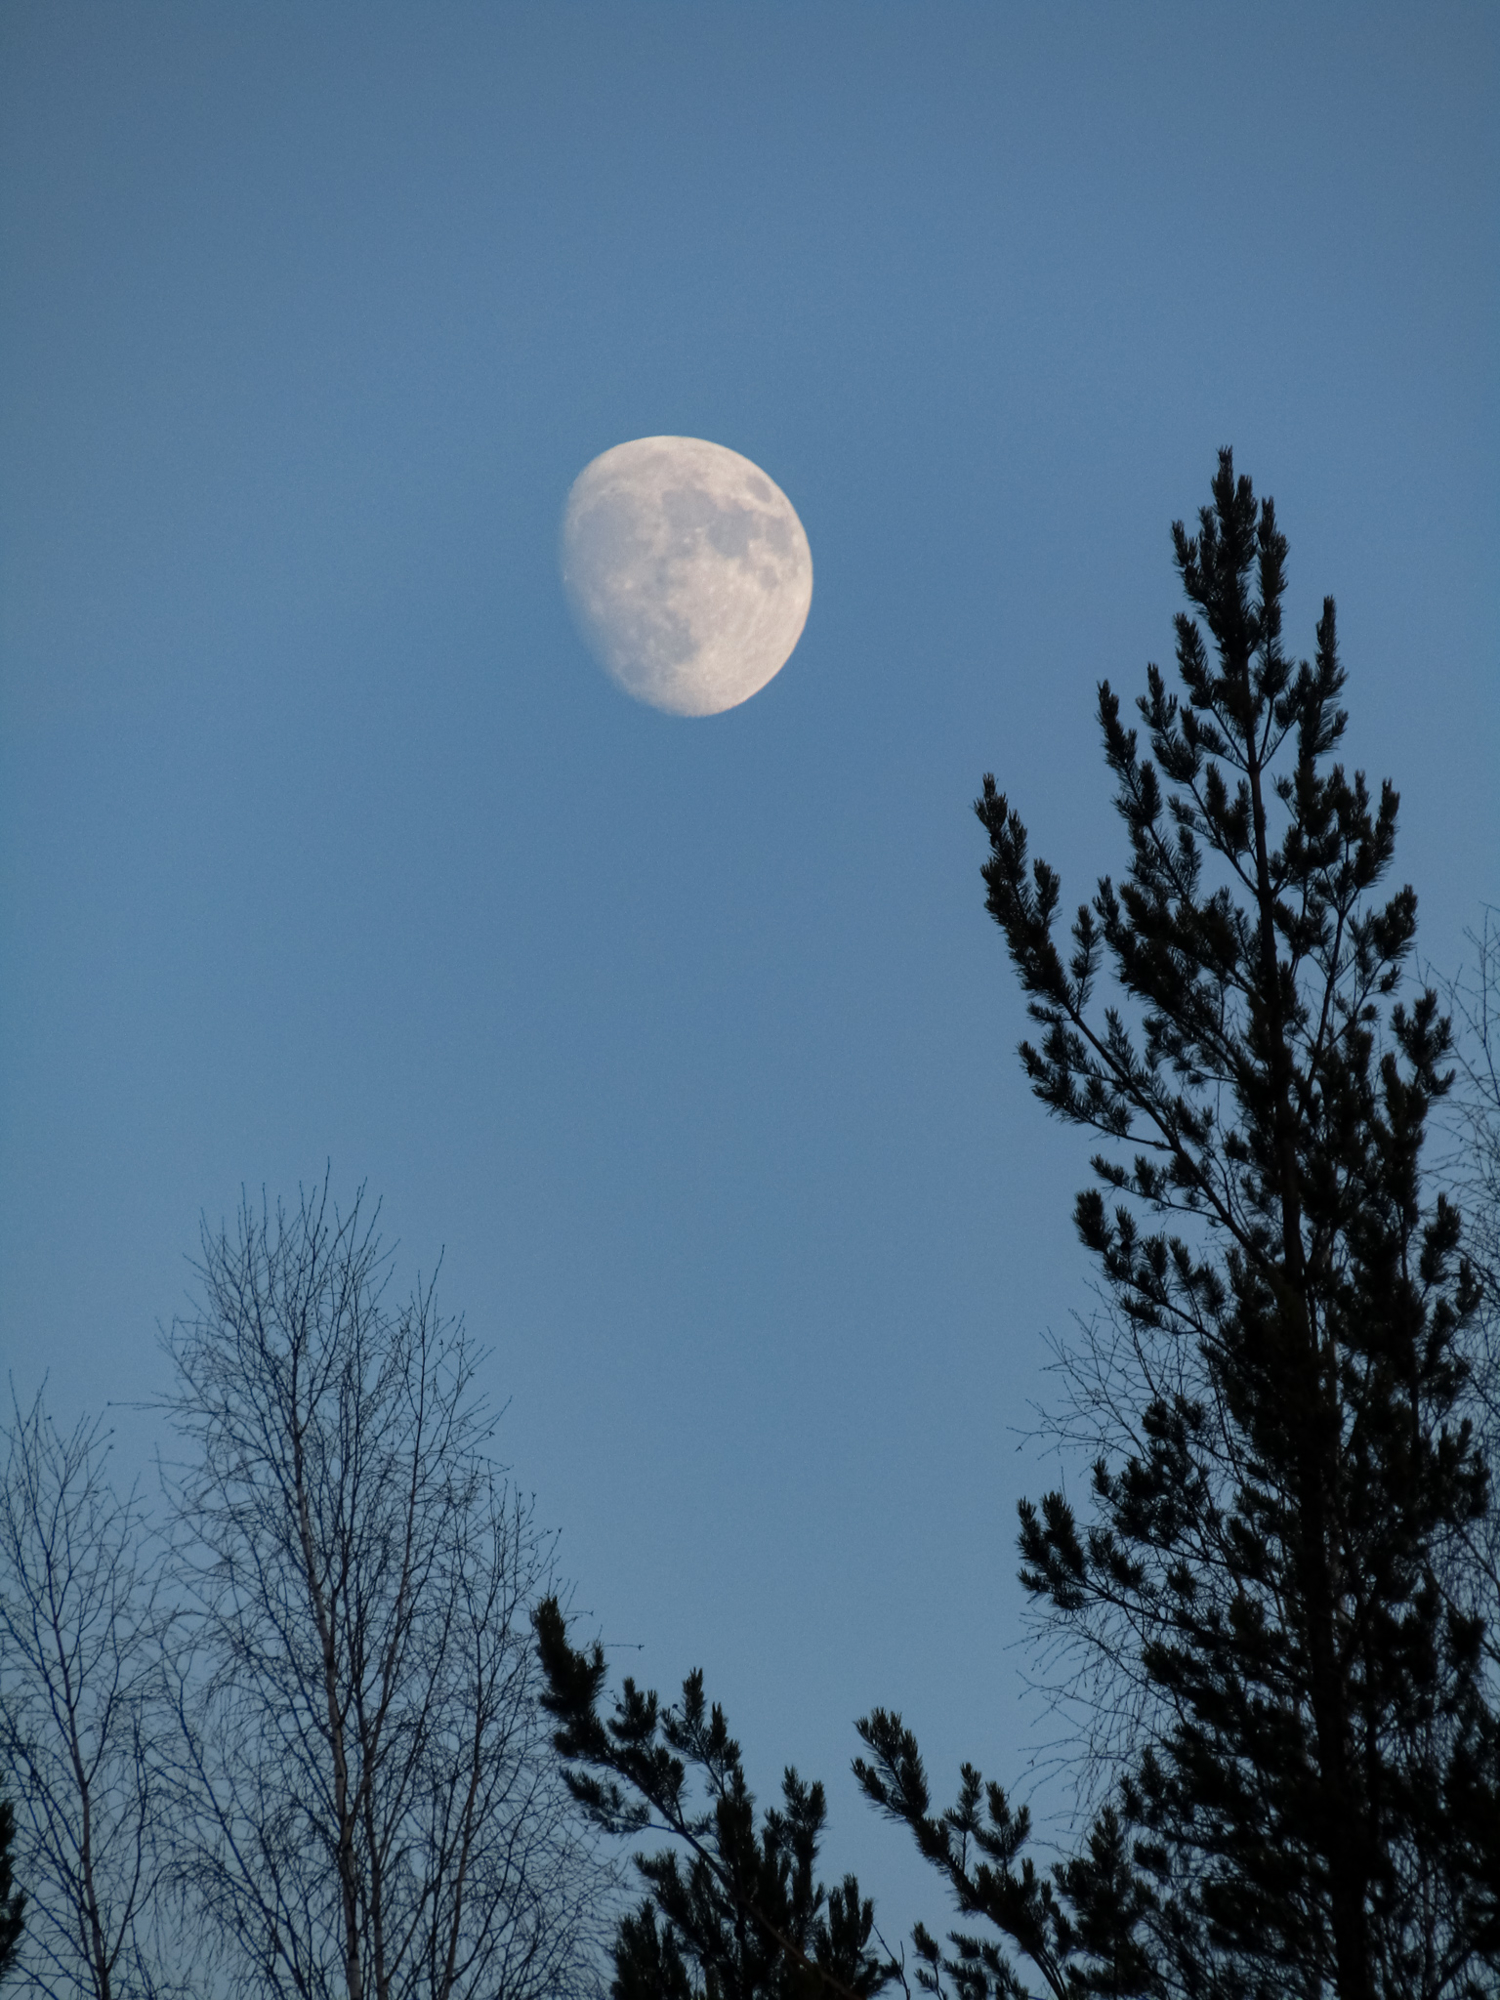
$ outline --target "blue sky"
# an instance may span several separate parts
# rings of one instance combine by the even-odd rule
[[[581,1607],[660,1686],[701,1662],[766,1783],[789,1758],[831,1785],[834,1865],[858,1864],[898,1929],[918,1907],[914,1865],[853,1799],[851,1719],[877,1701],[904,1709],[945,1775],[962,1755],[1018,1779],[1048,1720],[1023,1700],[1013,1505],[1053,1473],[1023,1441],[1046,1350],[1091,1296],[1068,1218],[1083,1150],[1029,1099],[1013,1056],[1023,1012],[982,897],[971,797],[993,768],[1075,896],[1121,856],[1092,719],[1100,676],[1133,694],[1171,647],[1170,522],[1204,501],[1217,447],[1230,442],[1291,535],[1290,640],[1307,650],[1322,593],[1338,596],[1355,759],[1403,791],[1400,873],[1420,890],[1425,953],[1450,969],[1500,876],[1496,446],[1500,15],[1484,6],[550,5],[0,7],[0,1037],[0,1347],[24,1397],[48,1370],[59,1417],[159,1389],[156,1329],[181,1303],[198,1219],[322,1176],[379,1193],[409,1275],[444,1255],[442,1295],[487,1346],[504,1454],[553,1525]],[[565,616],[554,545],[569,482],[602,449],[655,432],[710,437],[761,463],[799,509],[816,565],[813,613],[792,663],[745,708],[689,722],[631,705],[591,663]],[[153,1420],[123,1412],[121,1460],[145,1462]]]

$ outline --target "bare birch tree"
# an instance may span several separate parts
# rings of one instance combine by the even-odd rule
[[[502,1483],[485,1454],[489,1436],[473,1387],[476,1358],[460,1324],[438,1318],[430,1286],[394,1308],[385,1298],[390,1266],[362,1201],[340,1216],[325,1188],[288,1212],[242,1207],[235,1232],[204,1233],[198,1309],[166,1338],[178,1380],[170,1411],[194,1454],[175,1482],[180,1575],[195,1641],[174,1662],[184,1758],[185,1888],[226,1949],[220,1977],[234,1991],[322,2000],[552,2000],[590,1989],[597,1976],[596,1916],[608,1887],[549,1755],[530,1648],[529,1607],[549,1579],[549,1548],[525,1502]]]
[[[167,1863],[159,1668],[166,1625],[158,1577],[145,1554],[145,1523],[136,1493],[118,1499],[106,1478],[107,1436],[100,1423],[83,1421],[65,1438],[53,1427],[39,1396],[24,1415],[15,1402],[0,1510],[0,1760],[15,1784],[15,1870],[28,1898],[20,1964],[23,1986],[47,1995],[133,2000],[170,1991],[158,1968],[152,1935]]]

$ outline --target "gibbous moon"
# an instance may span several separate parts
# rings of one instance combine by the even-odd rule
[[[630,695],[670,713],[697,716],[729,710],[759,691],[784,666],[803,630],[812,597],[812,565],[806,534],[787,497],[756,465],[736,452],[702,439],[665,436],[639,439],[615,446],[588,464],[571,487],[560,532],[563,582],[583,638],[607,671]]]

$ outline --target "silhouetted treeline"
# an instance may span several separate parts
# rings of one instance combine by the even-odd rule
[[[375,1224],[360,1200],[340,1215],[324,1189],[288,1212],[243,1207],[234,1232],[204,1232],[196,1311],[170,1329],[175,1388],[167,1408],[178,1443],[159,1510],[110,1489],[98,1424],[59,1436],[40,1403],[15,1413],[0,1522],[3,1760],[16,1791],[16,1877],[27,1898],[17,1967],[32,1990],[101,2000],[239,1993],[333,2000],[545,2000],[599,1989],[599,1932],[610,1883],[548,1748],[528,1618],[551,1581],[550,1548],[527,1505],[494,1468],[463,1326],[439,1318],[430,1286],[393,1305]]]
[[[3,1773],[15,1796],[14,1834],[0,1814],[0,1943],[36,1990],[106,2000],[210,1992],[414,2000],[584,1994],[610,1978],[615,2000],[865,2000],[894,1984],[956,1999],[1471,2000],[1500,1993],[1500,1533],[1492,1476],[1500,1433],[1500,953],[1487,921],[1471,974],[1441,995],[1415,971],[1416,895],[1392,884],[1398,796],[1339,763],[1345,677],[1328,599],[1307,661],[1283,646],[1286,539],[1225,452],[1195,532],[1172,530],[1187,610],[1176,617],[1176,685],[1153,664],[1131,723],[1105,680],[1097,713],[1127,850],[1058,937],[1063,888],[993,779],[983,781],[984,885],[1035,1029],[1019,1055],[1045,1109],[1087,1136],[1092,1177],[1073,1214],[1100,1281],[1100,1309],[1058,1353],[1066,1394],[1050,1423],[1088,1475],[1085,1506],[1056,1491],[1020,1503],[1019,1549],[1037,1637],[1080,1724],[1073,1852],[1039,1866],[1027,1807],[966,1764],[952,1805],[936,1807],[914,1729],[879,1707],[859,1722],[858,1782],[939,1874],[955,1928],[893,1944],[855,1878],[821,1879],[825,1794],[788,1768],[778,1806],[758,1808],[726,1717],[691,1673],[674,1703],[629,1682],[611,1699],[602,1647],[573,1643],[533,1516],[493,1471],[463,1328],[439,1319],[430,1287],[393,1306],[373,1222],[318,1195],[203,1238],[197,1311],[172,1327],[174,1461],[161,1517],[107,1485],[98,1428],[58,1436],[39,1405],[15,1415],[0,1523]],[[668,1841],[636,1856],[638,1900],[622,1913],[591,1835]],[[989,1423],[954,1441],[981,1473]],[[973,1667],[975,1711],[989,1698],[990,1665]]]
[[[1056,1491],[1020,1505],[1021,1573],[1043,1645],[1072,1664],[1062,1689],[1080,1713],[1077,1850],[1048,1869],[1031,1859],[1028,1810],[966,1764],[953,1805],[935,1807],[916,1737],[900,1716],[877,1708],[860,1723],[859,1783],[940,1874],[959,1921],[944,1942],[916,1928],[910,1967],[887,1950],[858,1894],[818,1886],[816,1796],[788,1773],[786,1809],[756,1822],[728,1725],[692,1677],[671,1708],[629,1683],[606,1714],[602,1655],[572,1646],[554,1607],[538,1623],[558,1735],[577,1796],[603,1827],[662,1826],[680,1847],[640,1857],[646,1895],[616,1933],[619,1999],[871,1994],[894,1981],[967,2000],[1096,1994],[1240,2000],[1439,2000],[1500,1992],[1500,1726],[1497,1722],[1497,1526],[1490,1471],[1500,1433],[1500,1127],[1494,938],[1485,930],[1476,980],[1454,993],[1467,1035],[1458,1047],[1437,993],[1413,978],[1416,895],[1390,885],[1399,801],[1336,761],[1345,719],[1333,600],[1325,600],[1311,660],[1294,660],[1282,640],[1287,541],[1225,452],[1195,534],[1174,526],[1173,552],[1189,608],[1176,618],[1176,687],[1153,665],[1132,724],[1107,680],[1098,685],[1098,721],[1127,843],[1123,875],[1103,875],[1060,939],[1061,884],[990,777],[976,806],[989,843],[985,888],[1035,1027],[1020,1060],[1046,1110],[1087,1135],[1093,1172],[1074,1219],[1101,1279],[1101,1310],[1059,1354],[1069,1395],[1051,1421],[1088,1470],[1086,1508]],[[1433,1153],[1428,1128],[1444,1106],[1449,1153]],[[982,1464],[987,1424],[953,1445]],[[988,1662],[975,1661],[975,1707],[986,1701]]]

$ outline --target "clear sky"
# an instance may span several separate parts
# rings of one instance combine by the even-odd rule
[[[199,1218],[322,1176],[379,1193],[409,1276],[444,1254],[442,1295],[487,1346],[504,1456],[562,1536],[561,1562],[619,1661],[664,1687],[701,1662],[766,1783],[788,1758],[830,1782],[835,1868],[855,1861],[898,1928],[915,1912],[912,1864],[853,1797],[851,1719],[876,1702],[903,1708],[944,1776],[963,1754],[1017,1779],[1048,1718],[1022,1699],[1013,1504],[1053,1474],[1023,1440],[1046,1349],[1091,1296],[1068,1216],[1086,1150],[1030,1100],[1014,1058],[1023,1010],[982,898],[972,796],[993,767],[1075,900],[1122,855],[1092,718],[1100,675],[1133,694],[1171,650],[1170,522],[1203,502],[1219,444],[1275,498],[1292,545],[1290,641],[1308,651],[1322,593],[1338,596],[1356,760],[1403,791],[1402,873],[1421,893],[1425,952],[1447,970],[1500,879],[1497,436],[1500,11],[1485,6],[517,5],[72,7],[0,6],[0,670],[3,674],[0,1350],[24,1397],[48,1369],[59,1418],[161,1387],[155,1327],[180,1305]],[[556,575],[557,522],[570,481],[607,446],[657,432],[715,439],[763,465],[801,514],[817,577],[807,632],[781,677],[742,709],[689,722],[631,704],[591,662],[569,624]],[[144,1461],[154,1420],[124,1414],[121,1458]]]

